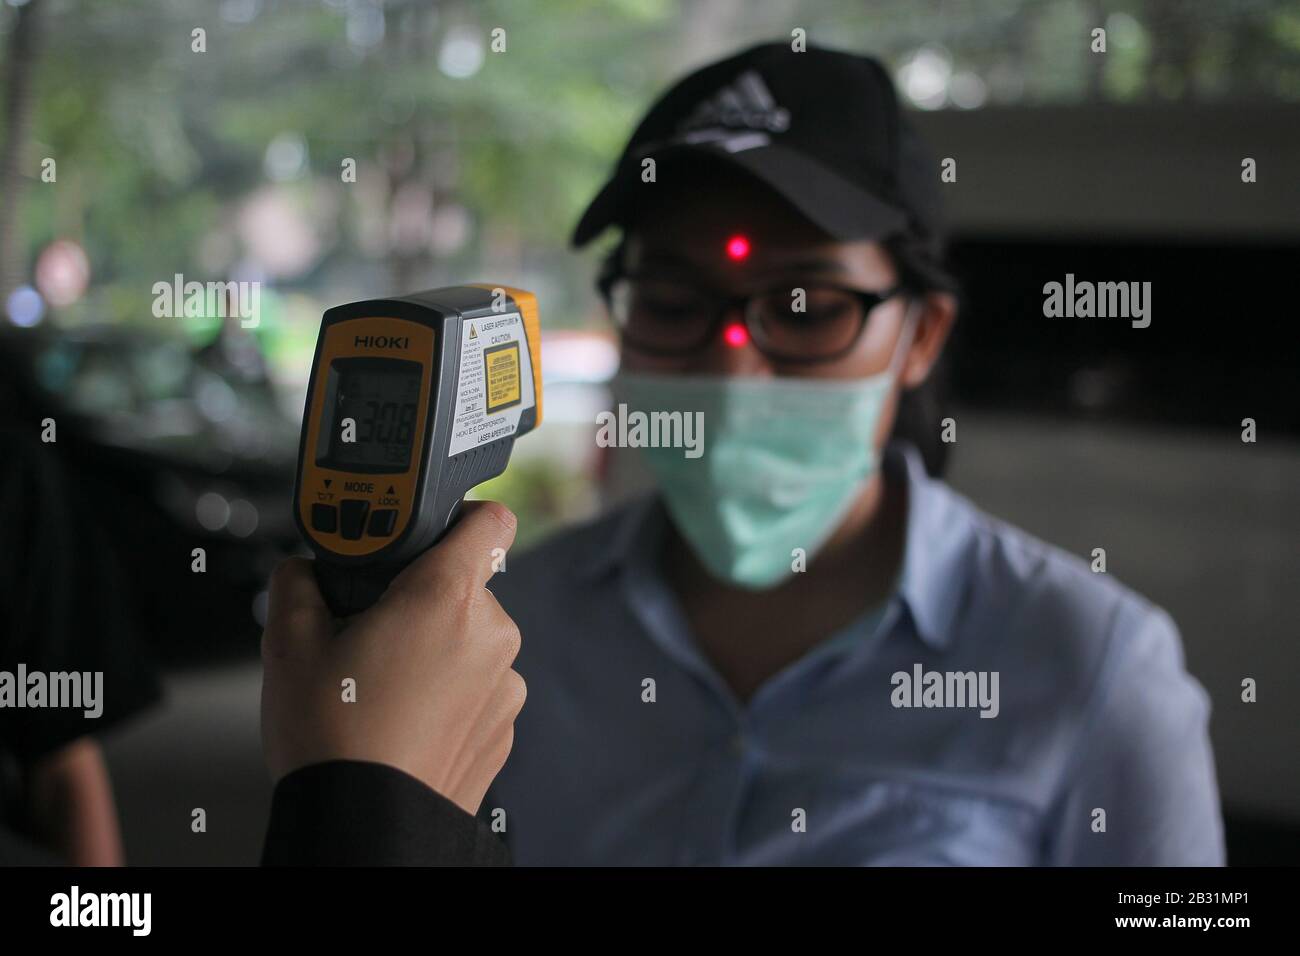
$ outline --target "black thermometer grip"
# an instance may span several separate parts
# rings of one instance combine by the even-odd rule
[[[403,569],[403,565],[371,565],[356,567],[346,567],[318,559],[314,563],[316,578],[322,597],[335,618],[346,618],[362,612],[377,602],[393,579]]]
[[[458,502],[451,510],[445,526],[426,547],[404,561],[347,566],[334,563],[326,559],[318,558],[314,563],[315,574],[320,591],[327,606],[336,618],[347,618],[365,611],[380,599],[393,579],[408,565],[440,540],[460,516],[462,502]]]

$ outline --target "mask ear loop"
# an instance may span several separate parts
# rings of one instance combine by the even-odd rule
[[[904,358],[910,349],[914,336],[922,303],[917,299],[910,299],[903,321],[903,327],[888,370],[891,379],[896,379],[901,369]]]

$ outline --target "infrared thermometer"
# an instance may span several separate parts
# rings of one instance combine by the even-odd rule
[[[361,301],[330,308],[323,315],[309,381],[300,442],[293,506],[296,524],[316,556],[316,577],[330,610],[339,618],[361,612],[377,601],[395,575],[442,536],[457,516],[466,492],[505,470],[516,438],[538,426],[542,416],[539,315],[535,295],[519,289],[485,283],[430,290],[402,297]]]

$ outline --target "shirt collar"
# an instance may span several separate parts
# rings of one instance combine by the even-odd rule
[[[974,557],[973,513],[970,504],[941,482],[929,476],[919,452],[910,443],[894,442],[887,451],[888,460],[902,462],[906,472],[908,493],[906,538],[902,572],[898,590],[918,637],[927,645],[937,650],[945,649],[952,641],[957,617],[961,610]]]
[[[907,484],[907,521],[903,563],[897,591],[918,639],[935,650],[945,649],[952,640],[954,626],[964,598],[975,543],[970,505],[941,482],[929,477],[919,453],[910,443],[892,442],[886,450],[886,467],[901,468]],[[662,541],[667,516],[660,497],[651,494],[614,513],[595,547],[575,566],[579,578],[593,580],[630,563],[634,558],[652,559]],[[645,562],[653,570],[653,559]]]
[[[652,494],[633,501],[612,514],[595,545],[576,565],[576,573],[581,580],[594,580],[626,564],[636,553],[650,550],[661,540],[662,528],[661,522],[666,517],[659,496]]]

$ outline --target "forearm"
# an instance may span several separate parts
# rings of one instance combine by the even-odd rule
[[[90,737],[83,737],[42,758],[31,770],[28,786],[29,813],[41,839],[73,866],[118,866],[123,864],[122,843],[109,775],[100,746]]]

